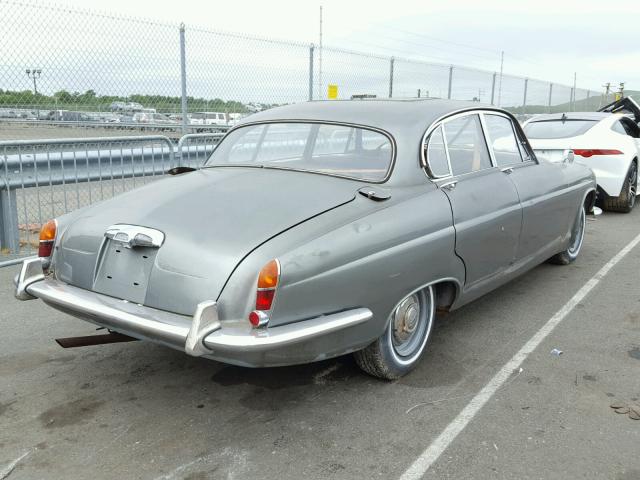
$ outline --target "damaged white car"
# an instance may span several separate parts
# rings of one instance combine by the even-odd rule
[[[627,213],[632,210],[636,202],[638,178],[638,160],[640,156],[640,107],[632,98],[627,97],[603,107],[599,112],[572,112],[537,115],[524,124],[524,130],[538,158],[554,162],[562,162],[569,150],[573,150],[575,161],[590,167],[595,174],[598,186],[597,205],[606,210]]]

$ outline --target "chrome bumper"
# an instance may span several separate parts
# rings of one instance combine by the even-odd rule
[[[253,329],[249,324],[241,326],[244,322],[219,322],[216,303],[212,301],[206,301],[199,304],[193,317],[176,314],[129,302],[75,287],[43,275],[39,259],[29,259],[24,262],[20,273],[16,278],[16,298],[23,300],[39,298],[52,307],[64,312],[107,328],[136,338],[149,340],[183,351],[192,356],[203,356],[235,364],[251,366],[263,366],[288,364],[285,351],[289,349],[304,350],[305,344],[363,323],[372,318],[372,312],[365,308],[359,308],[276,327]],[[270,361],[269,352],[280,352]],[[310,358],[305,361],[311,361],[318,358]]]

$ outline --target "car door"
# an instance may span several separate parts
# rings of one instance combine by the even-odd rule
[[[522,230],[516,256],[519,263],[544,260],[561,250],[563,240],[571,218],[576,214],[575,207],[578,203],[567,201],[567,195],[571,195],[564,172],[568,164],[537,161],[529,149],[522,134],[509,116],[498,112],[485,112],[483,115],[490,147],[490,153],[501,174],[513,183],[518,193],[522,207]]]
[[[508,177],[493,165],[486,142],[479,113],[471,112],[453,116],[446,120],[430,134],[426,151],[427,165],[436,182],[448,198],[451,206],[456,237],[455,252],[464,262],[466,271],[465,290],[488,284],[512,265],[515,258],[521,227],[521,210],[516,188]]]

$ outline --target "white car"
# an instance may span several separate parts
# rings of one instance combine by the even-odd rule
[[[536,115],[524,124],[524,130],[538,158],[553,162],[561,162],[566,158],[567,150],[573,150],[575,161],[590,167],[595,174],[598,185],[598,204],[607,211],[630,212],[635,205],[638,179],[638,164],[640,157],[640,106],[630,98],[625,98],[604,107],[598,112],[576,112]]]
[[[196,112],[191,115],[190,124],[195,125],[207,125],[226,126],[228,123],[227,114],[220,112]]]

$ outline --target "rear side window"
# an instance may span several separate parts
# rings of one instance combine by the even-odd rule
[[[536,121],[528,123],[524,128],[525,133],[529,139],[552,139],[567,138],[585,134],[591,128],[596,125],[597,121],[593,120],[570,120],[552,120]]]
[[[616,123],[620,123],[626,134],[632,137],[636,138],[640,137],[640,133],[639,126],[629,118],[622,118]]]
[[[623,135],[627,135],[627,133],[620,121],[616,121],[612,126],[611,129],[615,132]]]
[[[511,120],[502,116],[486,114],[485,119],[489,138],[496,162],[497,166],[504,166],[522,162],[520,151]]]
[[[450,174],[448,161],[442,129],[440,125],[429,137],[426,152],[426,157],[431,175],[437,177],[446,176]]]
[[[452,119],[444,123],[444,129],[451,167],[453,175],[460,175],[473,172],[492,167],[492,165],[478,114],[473,114]]]

